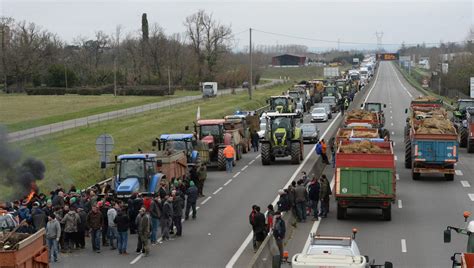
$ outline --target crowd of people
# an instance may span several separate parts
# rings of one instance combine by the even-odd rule
[[[106,186],[104,190],[98,185],[86,190],[79,191],[72,185],[68,191],[59,185],[47,195],[43,193],[34,196],[31,200],[24,199],[5,204],[5,209],[20,223],[15,232],[33,233],[45,227],[47,244],[51,262],[58,262],[60,253],[70,253],[76,250],[83,250],[86,245],[86,238],[90,237],[91,249],[98,254],[104,246],[116,251],[121,255],[127,255],[130,248],[128,244],[128,235],[137,234],[138,240],[136,247],[136,253],[148,256],[150,252],[150,244],[162,243],[172,239],[170,235],[177,237],[182,236],[182,219],[187,220],[191,217],[196,220],[196,201],[202,194],[202,189],[198,189],[195,175],[188,178],[174,180],[170,183],[164,181],[160,183],[160,187],[156,194],[133,194],[127,200],[115,198],[112,194],[107,194]]]

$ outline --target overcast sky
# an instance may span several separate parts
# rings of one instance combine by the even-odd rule
[[[470,26],[474,24],[474,0],[456,1],[421,1],[413,0],[391,1],[387,0],[369,1],[306,1],[302,0],[284,1],[249,0],[241,1],[204,1],[182,0],[168,1],[159,0],[149,1],[130,0],[114,1],[109,0],[95,1],[60,0],[53,1],[33,0],[0,0],[0,11],[3,16],[10,16],[17,20],[24,20],[38,24],[61,37],[65,41],[72,42],[75,37],[80,36],[92,38],[95,32],[99,30],[112,34],[115,30],[116,25],[123,25],[124,31],[138,34],[141,26],[141,13],[148,13],[149,24],[158,23],[168,34],[184,32],[183,22],[185,17],[203,8],[224,24],[230,24],[235,34],[234,46],[238,49],[248,45],[248,28],[252,27],[258,30],[305,38],[301,39],[273,35],[256,31],[253,36],[254,44],[300,44],[308,46],[312,51],[329,48],[337,48],[338,44],[316,41],[309,39],[320,39],[332,41],[340,40],[340,48],[355,47],[344,42],[367,43],[377,43],[375,31],[384,32],[382,42],[386,44],[415,43],[425,42],[430,43],[442,41],[462,41],[467,37]],[[386,50],[397,49],[399,45],[385,45]]]

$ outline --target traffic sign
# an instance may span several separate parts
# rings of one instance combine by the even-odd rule
[[[96,140],[96,151],[102,154],[106,155],[111,153],[113,149],[114,145],[114,141],[112,136],[108,134],[101,134]]]
[[[470,97],[473,98],[474,98],[474,77],[471,77],[470,80]]]

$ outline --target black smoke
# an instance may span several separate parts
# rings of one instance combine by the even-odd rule
[[[22,197],[30,192],[33,187],[36,192],[37,190],[36,181],[44,179],[45,168],[44,164],[39,160],[29,157],[22,161],[22,155],[21,151],[11,146],[8,142],[8,133],[4,127],[0,126],[0,178],[2,182],[13,189],[15,194],[21,196],[16,196],[16,198]]]

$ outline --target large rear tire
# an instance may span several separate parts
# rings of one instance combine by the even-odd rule
[[[271,161],[271,147],[269,143],[262,143],[261,146],[261,155],[262,165],[270,165]]]
[[[470,140],[469,139],[467,146],[467,152],[470,153],[474,153],[474,139]]]
[[[218,169],[221,170],[221,171],[226,169],[226,159],[224,155],[224,148],[219,148],[218,151]]]
[[[411,141],[409,140],[407,140],[405,144],[405,168],[412,168],[412,158],[411,145]]]
[[[346,218],[347,216],[347,208],[343,207],[338,204],[337,207],[337,218],[338,220],[342,220]]]
[[[420,178],[420,173],[417,173],[412,171],[412,179],[415,180],[419,180]]]
[[[382,211],[382,216],[385,221],[391,221],[391,206],[390,204],[387,208],[383,208]]]
[[[460,147],[464,148],[468,146],[468,129],[462,126],[459,128],[460,142],[459,140],[460,146]]]
[[[291,145],[291,163],[294,164],[300,164],[301,160],[301,146],[300,142],[292,142]]]

